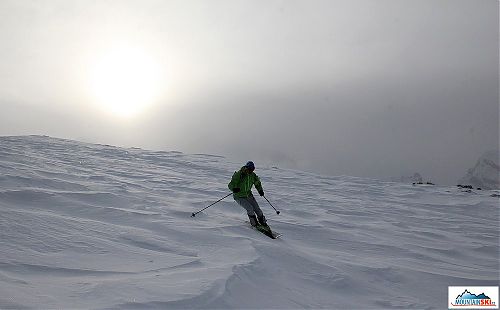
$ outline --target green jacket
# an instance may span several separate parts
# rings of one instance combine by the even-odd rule
[[[240,188],[240,191],[238,193],[234,193],[234,198],[244,198],[248,197],[253,196],[251,190],[253,184],[259,192],[263,190],[260,179],[254,172],[249,173],[245,172],[243,166],[239,171],[235,171],[230,182],[229,181],[228,187],[232,192],[234,188]]]

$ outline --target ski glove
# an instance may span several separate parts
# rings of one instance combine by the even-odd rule
[[[262,190],[260,190],[258,191],[260,196],[264,196],[264,191]]]
[[[233,193],[237,193],[240,192],[240,188],[233,188],[232,192],[233,190]]]

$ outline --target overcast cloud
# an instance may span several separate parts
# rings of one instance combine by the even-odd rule
[[[494,0],[401,1],[397,0],[312,1],[18,1],[0,1],[0,135],[41,134],[118,145],[223,155],[242,163],[251,159],[257,164],[282,166],[336,175],[340,174],[388,179],[418,172],[433,182],[454,184],[485,150],[499,149],[498,2]],[[140,46],[154,57],[165,81],[155,104],[135,117],[125,120],[103,113],[92,104],[85,81],[85,72],[96,55],[114,41]]]

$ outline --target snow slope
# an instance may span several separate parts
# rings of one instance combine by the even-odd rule
[[[297,171],[257,166],[267,197],[282,212],[278,216],[261,197],[257,197],[272,227],[284,235],[281,239],[273,240],[249,228],[243,210],[229,197],[193,218],[191,214],[229,193],[226,186],[233,172],[243,163],[231,163],[220,157],[202,154],[188,155],[177,152],[159,152],[90,144],[38,136],[23,137],[0,137],[0,308],[108,308],[112,309],[177,308],[323,308],[334,309],[447,308],[447,290],[449,285],[479,286],[498,285],[499,257],[499,202],[489,190],[465,193],[454,188],[410,185],[343,176],[330,177]]]

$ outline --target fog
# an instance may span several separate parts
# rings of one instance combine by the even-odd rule
[[[92,142],[166,150],[223,155],[235,162],[255,161],[258,166],[278,166],[335,175],[349,175],[388,179],[418,172],[428,181],[453,185],[485,150],[498,149],[499,138],[498,57],[498,1],[223,1],[216,1],[42,1],[1,1],[0,9],[0,135],[41,134]],[[121,119],[96,107],[85,81],[89,63],[114,40],[140,47],[152,55],[164,78],[160,94],[151,105],[133,117]]]

